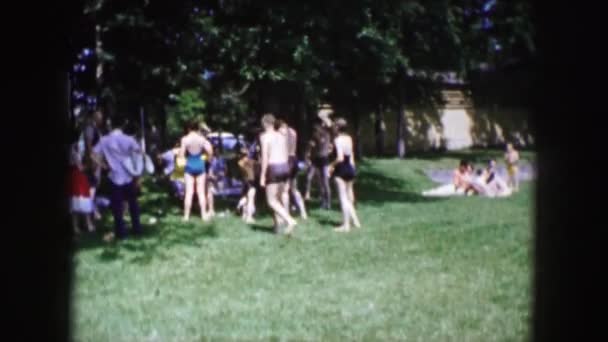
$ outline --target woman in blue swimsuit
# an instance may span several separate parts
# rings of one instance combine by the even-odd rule
[[[360,228],[360,223],[354,205],[354,193],[353,188],[354,180],[356,175],[355,162],[353,154],[353,142],[351,136],[347,134],[347,124],[345,119],[340,118],[335,121],[335,127],[337,131],[337,136],[334,140],[334,144],[336,151],[336,159],[330,167],[332,174],[337,186],[343,217],[343,224],[334,230],[340,232],[349,232],[351,221],[355,227]]]
[[[203,152],[210,158],[212,155],[212,145],[198,131],[200,125],[196,122],[192,122],[187,126],[188,134],[181,139],[181,145],[179,154],[181,158],[185,158],[186,162],[184,170],[185,189],[184,204],[184,221],[188,221],[191,209],[193,196],[196,192],[201,210],[201,217],[203,221],[208,221],[208,215],[206,208],[205,183],[206,169],[205,161],[203,158]]]

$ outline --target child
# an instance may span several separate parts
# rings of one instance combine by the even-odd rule
[[[240,152],[238,164],[244,182],[243,194],[236,209],[242,211],[242,219],[247,223],[254,223],[253,215],[255,211],[256,180],[256,161],[249,156],[249,151],[244,147]]]
[[[519,153],[513,146],[510,142],[506,147],[505,160],[507,167],[508,176],[507,185],[514,191],[518,191],[519,189],[518,171]]]
[[[223,176],[223,171],[220,160],[217,156],[213,156],[209,161],[207,156],[205,157],[208,173],[206,179],[207,184],[206,185],[207,209],[209,216],[211,217],[215,216],[214,198],[217,193],[218,187],[218,182]]]
[[[91,187],[87,177],[84,172],[83,155],[79,152],[78,143],[74,141],[70,147],[70,172],[69,183],[70,205],[70,211],[72,215],[72,222],[74,231],[77,235],[79,232],[79,219],[80,217],[84,218],[89,232],[93,232],[95,229],[92,216],[94,212],[93,198],[90,191]]]

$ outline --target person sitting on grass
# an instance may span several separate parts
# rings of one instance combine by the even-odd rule
[[[511,190],[506,183],[495,171],[496,162],[492,160],[488,162],[488,166],[484,169],[477,170],[475,177],[473,177],[470,184],[474,194],[491,198],[496,197],[505,197],[511,195]]]
[[[446,184],[433,189],[421,192],[423,196],[438,197],[453,196],[472,195],[475,190],[471,187],[472,167],[469,162],[465,160],[461,160],[459,166],[453,172],[451,184]]]

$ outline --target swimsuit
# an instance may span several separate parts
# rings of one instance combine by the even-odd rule
[[[312,164],[316,167],[318,168],[322,168],[328,165],[329,165],[329,158],[326,156],[319,156],[311,159]]]
[[[274,164],[269,164],[267,170],[267,184],[278,183],[285,182],[289,180],[291,172],[290,166],[288,162],[284,163]]]
[[[201,175],[205,173],[206,168],[205,167],[205,161],[201,158],[202,152],[197,154],[188,154],[184,171],[190,175],[196,177]]]
[[[518,167],[517,163],[512,163],[514,164],[509,163],[507,166],[507,169],[509,176],[513,176],[517,173],[518,169]]]
[[[344,155],[344,160],[336,165],[333,174],[334,177],[340,178],[346,181],[352,181],[356,175],[356,171],[354,166],[350,162],[350,155]]]

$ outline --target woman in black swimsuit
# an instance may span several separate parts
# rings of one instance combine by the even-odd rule
[[[332,176],[335,180],[337,186],[343,217],[343,224],[334,230],[340,232],[349,232],[351,221],[355,227],[360,228],[360,223],[354,205],[355,200],[353,187],[354,181],[356,175],[355,162],[353,154],[353,142],[351,136],[346,133],[347,123],[345,119],[340,118],[335,121],[335,127],[337,132],[337,136],[334,140],[334,145],[336,149],[336,159],[329,168],[332,170]]]

